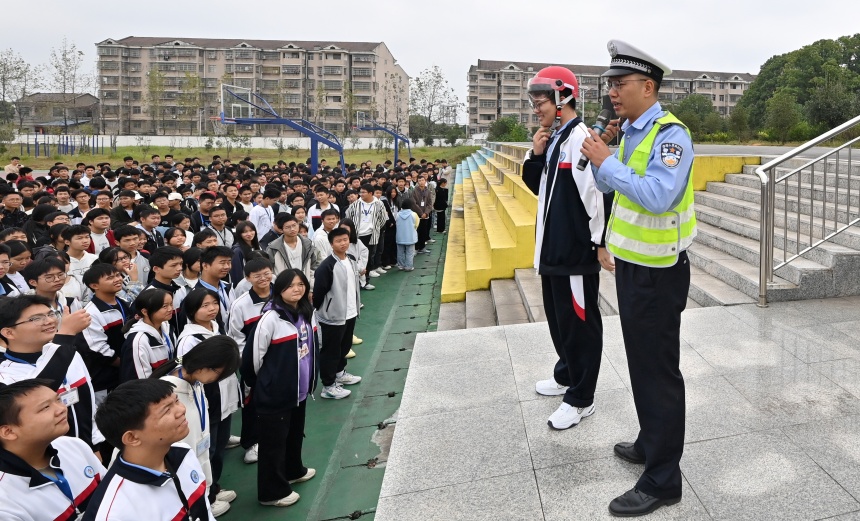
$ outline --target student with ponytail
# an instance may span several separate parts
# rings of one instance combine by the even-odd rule
[[[204,389],[204,385],[215,385],[236,372],[240,361],[237,346],[234,340],[224,335],[216,335],[203,340],[175,359],[167,362],[153,372],[150,378],[159,378],[174,385],[176,395],[185,407],[189,429],[189,433],[182,441],[190,446],[195,452],[205,475],[207,486],[211,487],[214,482],[210,463],[209,450],[211,445],[210,430],[211,423],[207,411],[209,404]],[[217,500],[211,503],[212,513],[217,517],[230,509],[229,502]]]
[[[289,268],[283,271],[275,280],[270,301],[262,307],[264,312],[255,330],[250,334],[243,352],[242,373],[246,382],[251,388],[251,399],[256,407],[259,433],[258,488],[258,500],[264,505],[283,507],[290,506],[299,500],[299,495],[292,490],[291,484],[306,481],[314,477],[316,470],[302,466],[302,453],[307,397],[313,394],[317,381],[320,341],[314,308],[309,299],[310,285],[302,270]]]
[[[123,328],[125,337],[120,356],[120,382],[150,377],[152,371],[176,356],[176,341],[170,336],[169,321],[173,312],[173,299],[169,292],[161,289],[152,288],[141,292],[134,301],[132,305],[134,316],[128,320]]]

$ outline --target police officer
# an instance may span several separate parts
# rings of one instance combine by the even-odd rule
[[[647,514],[662,506],[678,503],[681,499],[682,481],[679,462],[683,453],[685,409],[685,388],[679,365],[681,312],[685,309],[690,279],[690,269],[686,251],[696,234],[692,184],[693,149],[689,131],[674,115],[662,109],[658,101],[658,92],[663,76],[672,73],[669,68],[648,54],[622,41],[612,40],[607,44],[611,57],[610,69],[605,73],[609,95],[616,113],[626,120],[621,127],[625,134],[618,151],[613,154],[596,133],[583,142],[582,152],[590,159],[597,187],[604,192],[616,191],[606,236],[607,248],[614,257],[620,317],[640,431],[634,443],[618,443],[613,450],[617,456],[631,462],[645,465],[643,473],[633,489],[614,499],[609,506],[610,514],[627,517]],[[618,132],[617,121],[602,138],[610,141]],[[611,268],[612,259],[600,259],[607,269]]]

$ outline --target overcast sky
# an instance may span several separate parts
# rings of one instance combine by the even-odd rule
[[[13,48],[32,63],[47,63],[51,48],[59,46],[64,35],[86,53],[87,67],[92,69],[96,59],[95,42],[128,36],[207,37],[349,41],[384,41],[409,75],[439,64],[461,101],[465,101],[468,67],[481,59],[604,65],[608,60],[606,41],[617,37],[647,51],[674,69],[756,73],[769,57],[794,50],[818,40],[854,34],[858,31],[856,0],[818,0],[814,2],[791,0],[733,0],[661,3],[621,0],[611,2],[478,0],[387,1],[383,0],[257,0],[244,2],[233,0],[151,0],[127,2],[44,0],[35,4],[15,1],[4,6],[5,22],[0,30],[0,48]]]

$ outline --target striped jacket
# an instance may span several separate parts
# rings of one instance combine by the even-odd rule
[[[359,198],[350,205],[346,210],[345,217],[351,219],[355,224],[357,233],[360,226],[361,220],[363,216],[362,211],[369,211],[372,226],[371,238],[369,244],[374,245],[378,243],[380,234],[388,219],[388,215],[383,203],[379,200],[374,198],[373,203],[366,203]],[[366,210],[362,209],[362,204],[366,209],[370,204],[371,210]]]
[[[75,337],[77,350],[86,364],[92,378],[95,391],[110,390],[117,386],[119,382],[119,368],[112,364],[119,358],[124,339],[122,328],[126,319],[133,315],[130,304],[117,297],[117,303],[120,309],[114,308],[94,296],[84,309],[90,314],[92,320],[89,327]]]

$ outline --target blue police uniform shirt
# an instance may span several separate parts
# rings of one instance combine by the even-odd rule
[[[691,139],[684,128],[678,125],[672,125],[657,134],[644,177],[640,176],[618,158],[619,149],[602,163],[599,169],[592,166],[592,171],[598,189],[606,194],[616,189],[635,203],[656,214],[664,213],[679,204],[683,196],[691,169],[694,155]],[[621,128],[625,133],[624,162],[651,131],[655,120],[666,115],[658,101],[633,122],[625,121]],[[672,150],[672,158],[664,160],[662,156],[665,150]]]

